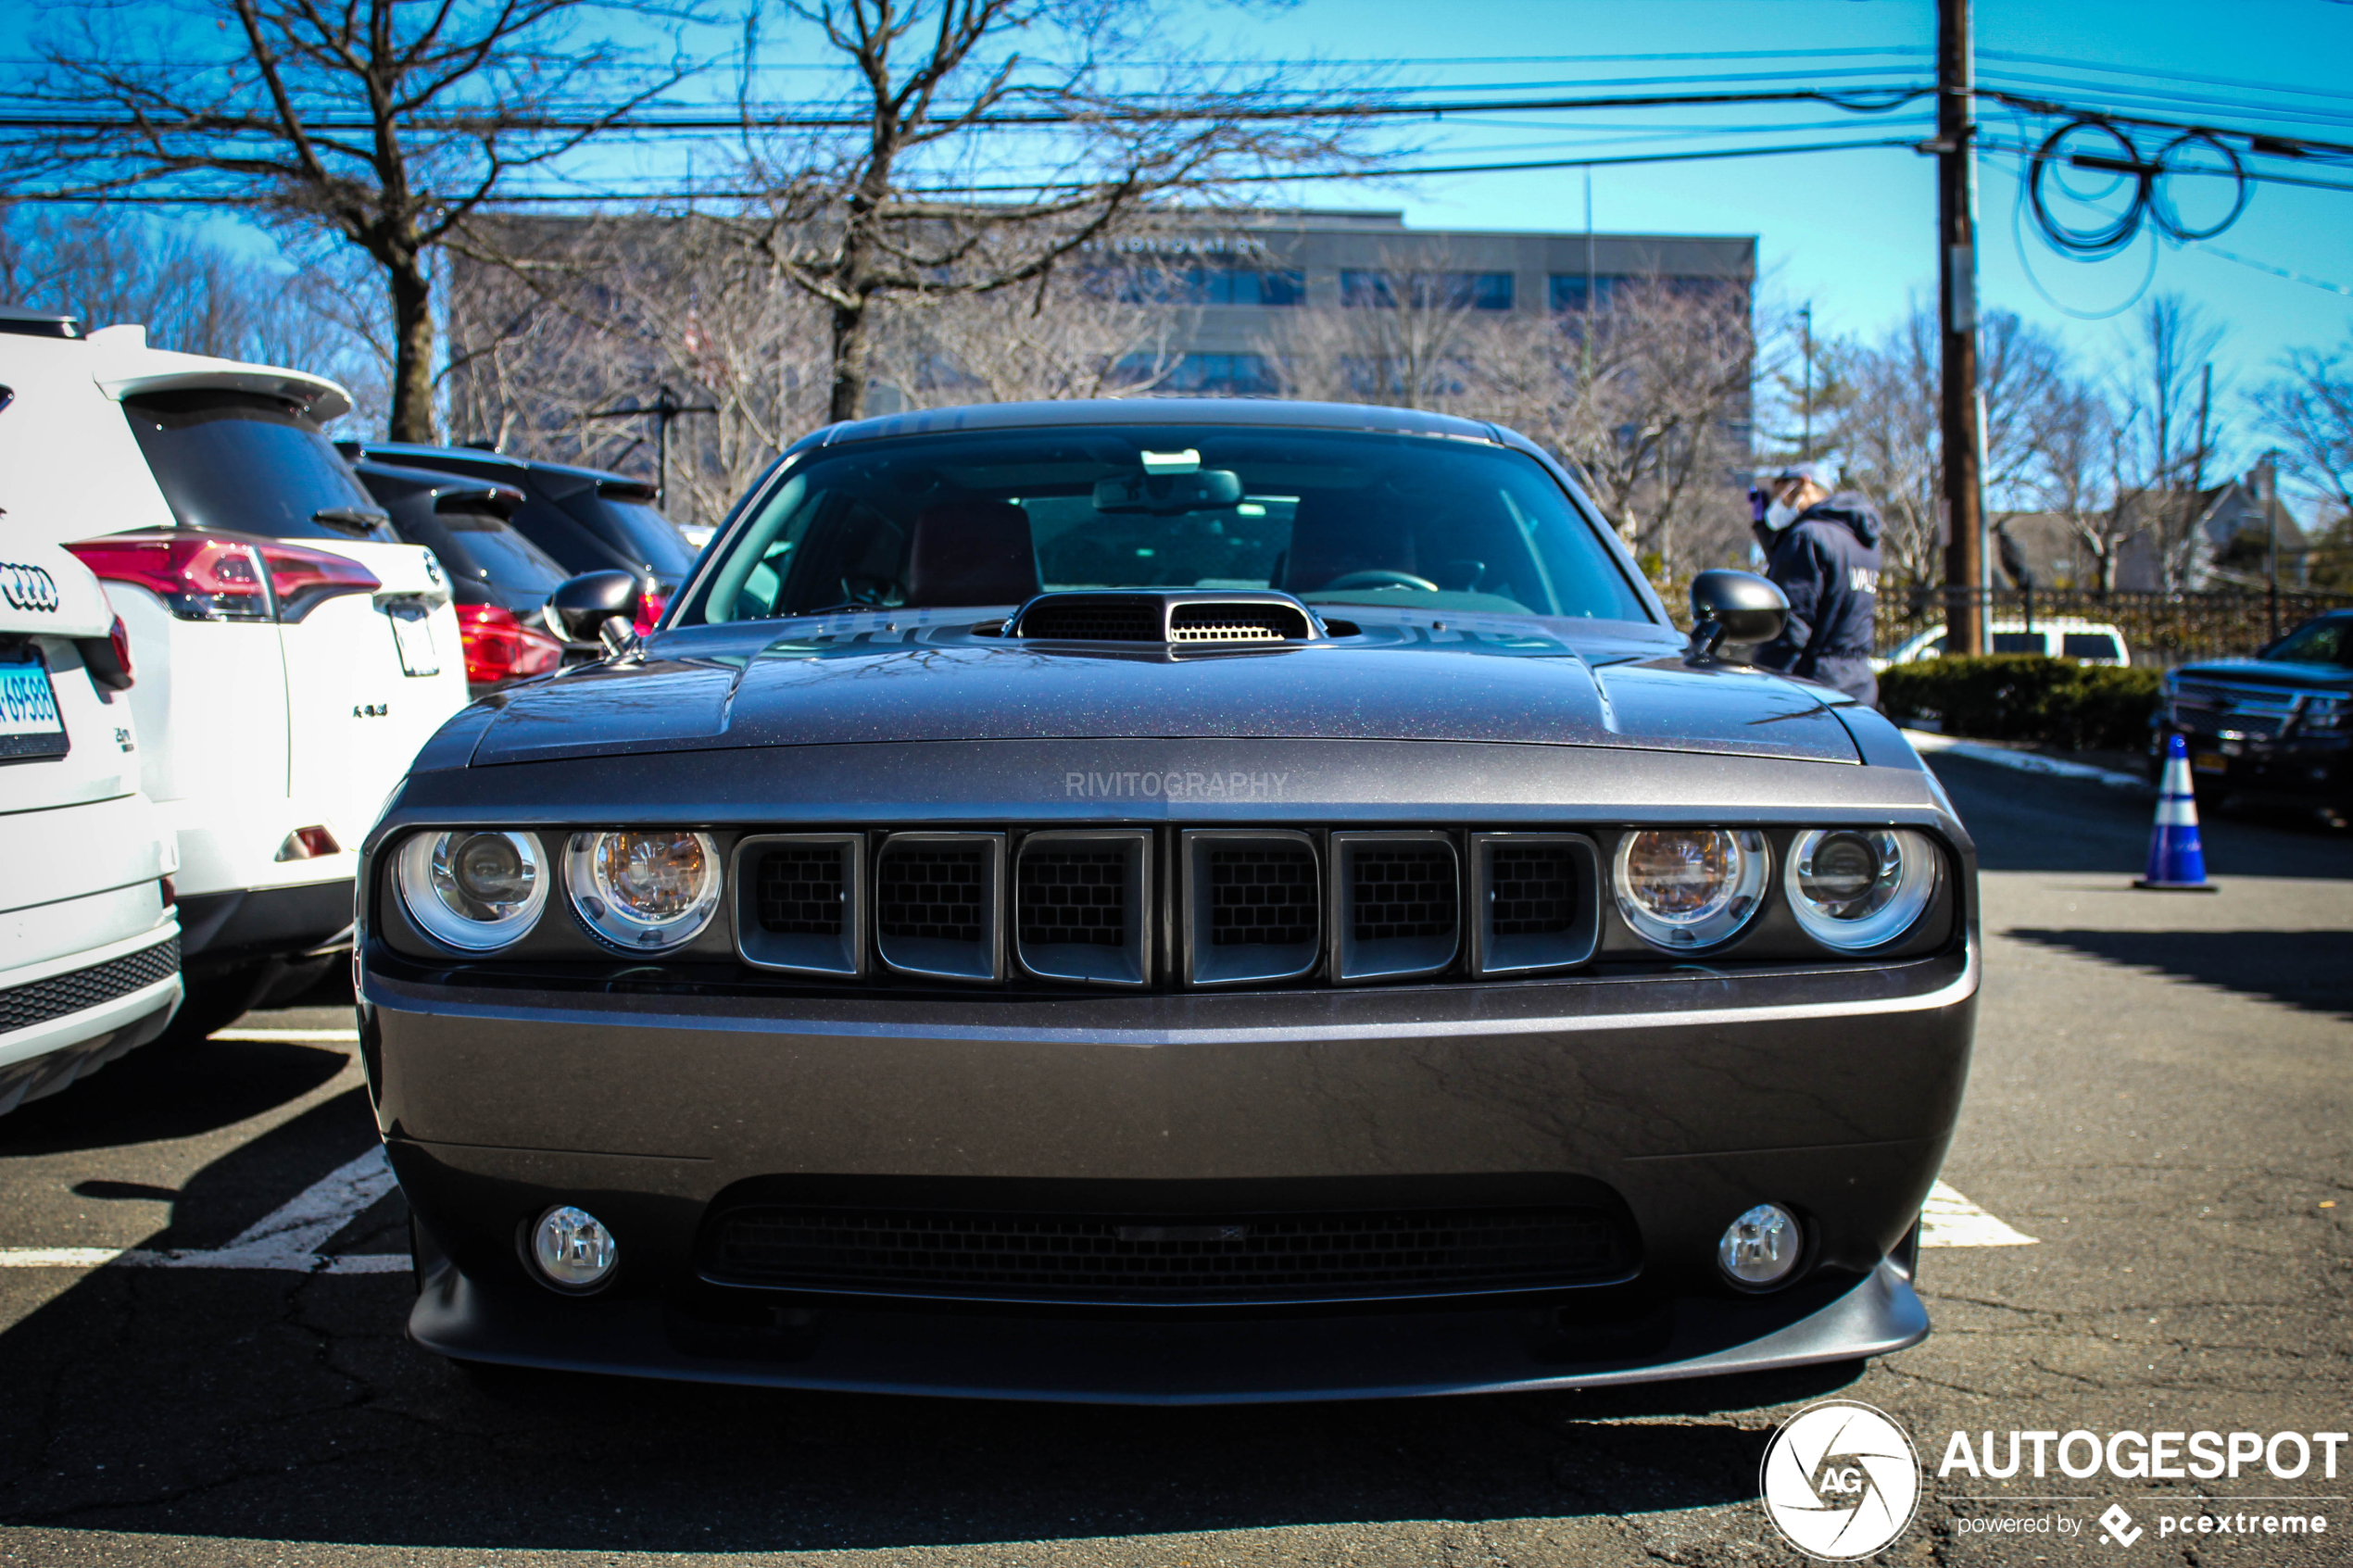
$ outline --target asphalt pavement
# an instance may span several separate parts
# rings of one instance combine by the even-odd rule
[[[1807,1400],[1831,1394],[1877,1405],[1910,1432],[1930,1472],[1916,1522],[1882,1556],[1891,1562],[2353,1563],[2353,1450],[2291,1481],[2254,1469],[2218,1482],[1937,1475],[1952,1433],[2353,1429],[2353,835],[2288,816],[2207,822],[2211,896],[2134,893],[2150,807],[2133,793],[1945,758],[1937,767],[1983,852],[1987,975],[1969,1104],[1944,1176],[1961,1217],[1944,1236],[2009,1244],[1933,1247],[1921,1260],[1934,1336],[1861,1369],[1655,1389],[1241,1410],[1085,1409],[826,1396],[522,1374],[477,1381],[406,1344],[405,1228],[397,1192],[373,1198],[366,1098],[347,1044],[282,1037],[350,1028],[333,1005],[247,1016],[241,1038],[140,1053],[0,1123],[0,1563],[610,1564],[688,1553],[867,1564],[1742,1564],[1795,1562],[1756,1502],[1757,1466],[1774,1425]],[[2325,1516],[2326,1535],[2263,1536],[2265,1512]],[[2095,1521],[2112,1505],[2131,1516],[2120,1546]],[[2183,1523],[2235,1517],[2224,1535]]]

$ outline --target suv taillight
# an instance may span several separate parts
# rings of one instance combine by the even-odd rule
[[[360,564],[342,557],[285,543],[172,530],[158,530],[89,539],[68,547],[101,579],[132,583],[156,592],[180,619],[198,621],[299,620],[319,599],[345,593],[373,593],[381,581]]]
[[[136,584],[157,594],[180,619],[200,621],[266,621],[272,617],[272,604],[255,544],[174,530],[106,536],[68,546],[100,579]]]
[[[497,605],[477,604],[458,607],[458,615],[468,683],[474,686],[491,685],[508,680],[547,673],[560,666],[564,645],[547,633],[523,625],[512,612]]]

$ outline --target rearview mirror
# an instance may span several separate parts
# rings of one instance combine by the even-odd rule
[[[1690,589],[1694,622],[1686,657],[1700,663],[1711,660],[1719,644],[1762,644],[1780,636],[1787,622],[1790,604],[1781,590],[1768,579],[1750,572],[1720,569],[1703,571],[1693,579]]]
[[[1140,513],[1170,515],[1234,506],[1241,500],[1244,492],[1239,474],[1232,470],[1202,470],[1190,472],[1154,474],[1149,472],[1103,480],[1095,484],[1091,499],[1099,513]]]

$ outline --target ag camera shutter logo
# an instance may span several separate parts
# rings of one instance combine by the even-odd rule
[[[1781,1425],[1772,1438],[1760,1469],[1760,1493],[1768,1516],[1783,1537],[1800,1551],[1820,1560],[1841,1562],[1863,1558],[1881,1549],[1906,1530],[1916,1512],[1923,1477],[1917,1453],[1905,1431],[1879,1409],[1856,1401],[1830,1400],[1808,1406]]]

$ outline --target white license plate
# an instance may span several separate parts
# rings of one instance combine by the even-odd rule
[[[423,614],[395,609],[389,612],[405,675],[412,677],[436,676],[440,671],[440,664],[429,618]]]
[[[69,741],[45,664],[35,655],[0,660],[0,758],[43,758],[67,755]]]

